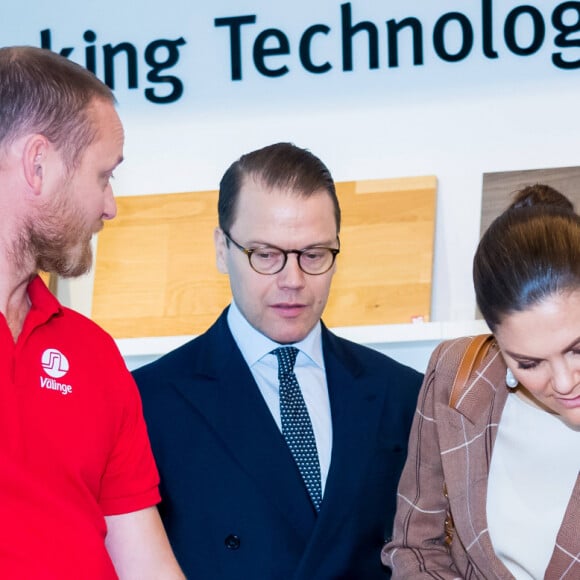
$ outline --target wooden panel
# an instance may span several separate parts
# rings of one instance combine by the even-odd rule
[[[152,195],[117,198],[118,212],[116,219],[106,224],[97,241],[92,317],[115,337],[162,336],[196,334],[206,327],[230,300],[228,278],[216,271],[213,232],[216,225],[217,191],[203,191],[190,193]]]
[[[415,318],[430,319],[430,305],[433,249],[436,181],[435,177],[416,178],[345,182],[337,184],[343,219],[341,235],[341,253],[328,304],[323,317],[328,326],[364,325],[411,322]]]
[[[57,294],[58,275],[49,273],[41,271],[40,270],[39,274],[42,279],[45,283],[51,292],[56,296]]]
[[[211,324],[231,298],[227,276],[217,273],[212,233],[217,223],[217,190],[117,198],[118,216],[98,235],[92,317],[117,338],[200,334]],[[429,321],[430,307],[436,181],[435,177],[421,177],[336,183],[343,215],[339,261],[324,319],[330,327],[410,322],[415,316]]]

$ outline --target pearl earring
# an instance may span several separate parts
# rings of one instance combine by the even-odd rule
[[[510,368],[507,368],[505,381],[507,386],[512,389],[516,388],[518,385],[518,381],[513,374]]]

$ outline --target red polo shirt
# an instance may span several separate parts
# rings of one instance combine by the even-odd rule
[[[87,318],[60,305],[38,276],[29,285],[28,292],[32,306],[15,344],[4,317],[0,315],[0,575],[5,578],[34,579],[106,579],[117,578],[104,544],[106,529],[104,516],[132,512],[154,505],[159,502],[158,476],[148,441],[137,389],[112,338]]]

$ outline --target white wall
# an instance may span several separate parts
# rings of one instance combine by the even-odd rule
[[[55,0],[49,3],[23,1],[5,6],[0,24],[2,44],[40,44],[40,30],[51,29],[54,50],[66,46],[76,47],[71,57],[83,63],[86,29],[97,33],[97,75],[102,44],[132,42],[141,54],[153,39],[184,37],[178,64],[169,72],[184,80],[184,96],[174,104],[154,105],[144,97],[148,71],[142,59],[139,64],[139,88],[131,91],[118,82],[119,111],[126,127],[126,161],[118,171],[114,185],[118,195],[215,189],[224,170],[240,154],[273,141],[288,140],[309,148],[328,164],[336,180],[345,180],[435,174],[439,183],[431,318],[436,321],[472,321],[475,307],[471,281],[471,260],[479,235],[482,172],[578,165],[580,75],[577,70],[562,70],[551,64],[556,32],[551,23],[552,12],[562,3],[551,0],[530,2],[545,24],[545,38],[541,48],[531,56],[517,56],[507,48],[503,30],[508,13],[523,3],[505,0],[445,0],[435,3],[430,0],[351,1],[353,22],[365,20],[375,23],[379,29],[380,69],[369,71],[366,38],[362,33],[354,38],[355,71],[341,71],[340,1],[330,0],[282,2],[259,0],[197,2],[166,0],[162,3],[102,0],[93,4]],[[434,51],[432,37],[435,23],[444,13],[454,11],[465,14],[474,27],[473,51],[459,63],[444,62]],[[424,65],[413,66],[409,52],[402,52],[399,68],[387,68],[385,20],[417,16],[424,26]],[[260,75],[251,64],[251,42],[259,31],[273,27],[282,30],[290,38],[291,55],[270,58],[272,68],[287,64],[291,72],[276,79]],[[243,80],[234,82],[230,79],[228,30],[214,26],[215,17],[256,14],[257,24],[242,28]],[[318,63],[329,61],[334,67],[327,74],[315,75],[304,71],[296,52],[301,33],[314,23],[326,23],[331,32],[315,37],[312,58]],[[62,290],[77,307],[90,311],[90,282],[90,277]],[[485,57],[482,9],[493,8],[491,40],[499,58]],[[518,19],[517,38],[522,47],[533,39],[532,18],[525,14]],[[445,38],[449,52],[460,49],[459,26],[455,21],[447,26]],[[580,48],[566,48],[563,53],[570,62],[580,58]],[[579,19],[576,11],[568,11],[565,20],[570,25]]]

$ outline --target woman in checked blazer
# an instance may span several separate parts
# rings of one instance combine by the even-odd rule
[[[423,578],[500,580],[580,579],[580,218],[566,198],[547,186],[537,185],[523,189],[509,208],[495,220],[481,240],[474,261],[474,281],[478,306],[493,334],[493,343],[456,401],[450,405],[451,389],[469,338],[442,343],[433,353],[424,381],[411,434],[408,457],[399,486],[397,511],[393,539],[383,548],[382,561],[393,569],[393,580]]]

